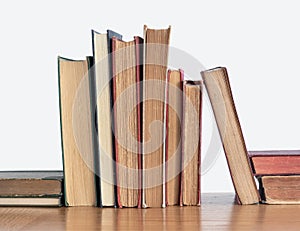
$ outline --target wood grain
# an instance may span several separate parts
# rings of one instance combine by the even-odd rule
[[[299,225],[300,221],[299,214],[300,205],[258,205],[240,206],[233,203],[234,199],[234,194],[204,194],[201,206],[197,207],[193,206],[185,207],[171,206],[164,209],[160,208],[138,209],[124,209],[85,207],[55,208],[20,208],[4,207],[0,208],[0,230],[68,230],[152,230],[221,230],[237,230],[241,231],[254,230],[299,230]]]

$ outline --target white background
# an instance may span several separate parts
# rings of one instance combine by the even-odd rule
[[[233,93],[248,149],[300,149],[299,69],[300,63],[300,35],[299,30],[300,18],[298,1],[263,1],[259,0],[245,1],[180,1],[180,5],[172,1],[78,1],[28,1],[5,1],[0,8],[0,45],[1,73],[0,96],[1,113],[0,118],[0,170],[27,169],[62,169],[60,138],[57,69],[57,56],[60,55],[71,58],[83,58],[91,53],[91,28],[104,33],[107,27],[123,34],[125,40],[131,40],[133,35],[142,35],[144,23],[151,28],[165,28],[172,25],[171,46],[184,50],[200,61],[205,67],[226,66],[229,72]],[[216,163],[202,179],[202,191],[233,191],[232,185],[223,153],[221,153]]]

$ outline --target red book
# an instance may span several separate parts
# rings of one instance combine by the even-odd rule
[[[116,161],[117,202],[119,207],[141,207],[141,122],[141,113],[140,98],[141,100],[140,83],[142,74],[141,61],[143,48],[142,47],[143,39],[139,37],[135,37],[133,41],[125,42],[113,37],[112,44],[113,90],[113,97],[114,103],[113,107],[114,113],[114,129],[115,139]]]
[[[251,161],[253,169],[253,173],[256,175],[291,175],[300,174],[300,150],[280,150],[276,151],[249,151],[249,154]]]

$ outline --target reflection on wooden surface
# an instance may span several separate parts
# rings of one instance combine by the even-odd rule
[[[171,206],[164,209],[155,208],[143,209],[126,209],[82,207],[62,208],[36,208],[0,207],[0,230],[134,230],[151,230],[155,231],[164,230],[255,230],[299,230],[300,224],[300,205],[254,205],[242,206],[233,204],[234,198],[233,194],[207,194],[202,197],[203,204],[199,207],[194,206],[186,207]]]

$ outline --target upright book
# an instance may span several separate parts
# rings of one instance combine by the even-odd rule
[[[202,81],[184,81],[183,86],[183,111],[182,134],[182,159],[181,164],[182,164],[180,201],[180,205],[200,205],[201,200],[200,191],[201,183],[200,185],[201,173],[200,169],[201,163],[201,142],[202,100]]]
[[[253,176],[247,151],[242,132],[234,102],[226,68],[220,67],[201,72],[205,84],[215,117],[220,135],[231,176],[238,199],[241,204],[253,204],[258,203],[260,199]]]
[[[183,74],[183,70],[168,70],[167,78],[166,107],[166,140],[165,145],[166,175],[165,173],[166,181],[165,179],[166,187],[166,205],[179,205],[180,189],[181,158],[182,149],[181,134],[182,112],[182,94]]]
[[[108,30],[106,34],[101,34],[95,31],[92,31],[93,50],[95,70],[95,87],[97,114],[97,124],[99,151],[99,158],[100,174],[99,178],[100,194],[101,206],[116,206],[115,176],[115,171],[114,166],[115,158],[113,128],[113,122],[112,103],[113,99],[112,90],[112,76],[111,49],[112,37],[114,36],[119,39],[123,39],[121,35],[110,30]]]
[[[145,26],[144,29],[144,55],[143,78],[143,118],[142,139],[143,143],[142,148],[143,156],[142,160],[143,176],[143,207],[158,207],[165,206],[164,194],[163,169],[163,156],[164,152],[163,147],[164,139],[163,135],[164,131],[164,113],[165,91],[166,71],[167,71],[169,43],[170,37],[170,28],[158,30],[150,29]]]
[[[65,193],[65,201],[67,206],[92,206],[96,205],[95,177],[94,172],[94,159],[91,118],[89,78],[88,80],[88,65],[86,60],[76,61],[58,57],[59,75],[60,110],[63,158],[64,175]]]
[[[266,151],[248,151],[250,157],[253,168],[254,175],[296,175],[296,174],[300,175],[300,150],[270,150]]]
[[[118,207],[141,207],[141,126],[140,93],[140,83],[142,75],[141,65],[141,61],[143,49],[143,39],[139,37],[135,37],[133,41],[125,42],[113,37],[112,42],[113,85],[114,105],[114,126],[116,157],[116,173],[117,195]]]
[[[11,206],[15,205],[18,206],[62,206],[63,188],[63,171],[4,171],[0,173],[0,205]]]

